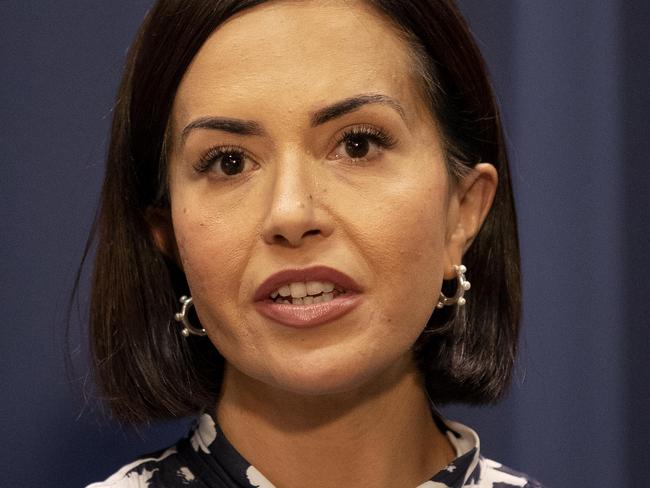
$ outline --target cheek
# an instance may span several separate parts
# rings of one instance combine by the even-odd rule
[[[247,220],[236,213],[236,206],[227,208],[213,204],[199,204],[199,200],[190,198],[178,206],[178,212],[174,218],[174,226],[180,257],[199,320],[208,333],[213,344],[225,355],[230,349],[228,344],[236,344],[237,355],[256,355],[255,342],[237,303],[238,291],[237,286],[240,282],[250,255],[250,250],[244,246],[252,242],[251,235],[254,230]],[[172,203],[172,213],[176,209]]]
[[[401,281],[396,285],[405,290],[415,307],[424,306],[428,318],[434,304],[438,297],[443,275],[445,253],[444,248],[445,239],[444,237],[445,217],[443,209],[443,200],[428,192],[424,195],[426,203],[412,206],[396,224],[401,228],[401,239],[394,244],[399,247],[398,258],[394,264],[396,278]]]
[[[368,355],[363,359],[395,357],[412,346],[433,312],[438,298],[443,275],[446,215],[447,185],[446,173],[442,164],[440,169],[433,165],[425,171],[416,171],[405,162],[402,170],[371,179],[361,178],[347,180],[345,185],[332,183],[327,190],[337,197],[330,199],[332,214],[336,216],[338,233],[344,240],[347,251],[358,258],[359,264],[363,263],[368,307],[365,311],[368,315],[358,325],[364,346],[360,349]]]
[[[391,212],[389,218],[384,217],[382,224],[383,229],[387,227],[394,230],[386,232],[387,236],[384,242],[386,246],[390,245],[396,258],[395,266],[411,266],[418,267],[423,264],[432,265],[431,257],[437,255],[444,241],[444,223],[443,200],[433,187],[409,189],[414,191],[405,192],[395,197],[393,202],[388,202],[387,206],[400,210]]]
[[[207,307],[202,306],[205,302],[218,303],[231,297],[231,293],[223,293],[223,290],[232,289],[233,283],[237,282],[236,277],[240,276],[244,267],[248,250],[244,247],[244,243],[251,241],[247,234],[244,221],[239,218],[240,225],[231,225],[236,221],[229,217],[229,209],[218,209],[192,198],[183,199],[181,195],[172,205],[174,228],[181,262],[198,311],[206,311]]]
[[[427,185],[413,178],[409,181],[403,180],[400,185],[393,184],[374,197],[375,205],[358,205],[357,217],[353,220],[358,223],[358,232],[362,237],[363,243],[360,247],[373,267],[381,270],[381,278],[390,281],[401,290],[405,285],[404,281],[426,279],[433,282],[443,268],[446,218],[446,190],[445,179],[422,174],[422,180],[432,182]],[[370,201],[371,196],[367,196],[366,202]]]

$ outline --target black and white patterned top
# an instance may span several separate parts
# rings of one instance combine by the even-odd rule
[[[164,451],[145,457],[125,466],[105,481],[91,484],[85,488],[169,488],[178,487],[201,488],[276,488],[262,473],[243,458],[228,441],[218,425],[210,415],[202,414],[188,436]],[[416,488],[510,488],[514,487],[543,488],[541,484],[523,474],[514,471],[494,461],[485,458],[479,454],[479,438],[473,430],[459,423],[437,417],[436,421],[441,429],[445,431],[458,456],[453,461],[430,479]]]

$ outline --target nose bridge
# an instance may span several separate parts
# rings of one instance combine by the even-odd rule
[[[269,243],[283,243],[298,246],[304,236],[322,232],[316,220],[314,201],[313,195],[316,183],[314,171],[308,155],[294,147],[284,151],[273,165],[273,177],[263,231],[265,241]]]

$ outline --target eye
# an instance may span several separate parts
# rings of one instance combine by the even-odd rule
[[[213,171],[225,177],[233,177],[243,173],[247,166],[250,167],[256,165],[246,154],[242,149],[235,146],[218,146],[210,149],[206,152],[194,166],[195,171],[202,173]]]
[[[345,158],[355,162],[367,161],[373,159],[384,149],[390,149],[398,142],[391,136],[385,132],[373,126],[358,126],[347,130],[338,140],[336,149],[334,155],[329,159],[338,159]]]

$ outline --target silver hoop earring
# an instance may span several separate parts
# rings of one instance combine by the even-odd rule
[[[197,328],[192,325],[189,320],[188,314],[190,309],[193,305],[192,297],[183,296],[179,299],[182,306],[181,312],[176,313],[174,317],[176,321],[181,323],[185,327],[181,330],[181,334],[185,337],[189,337],[190,334],[201,336],[206,336],[207,334],[204,328]]]
[[[466,279],[465,275],[467,268],[462,264],[453,266],[457,276],[458,285],[454,297],[446,297],[441,291],[436,308],[441,309],[445,306],[450,306],[456,304],[459,306],[465,305],[467,301],[464,297],[465,292],[471,288],[471,283]]]

